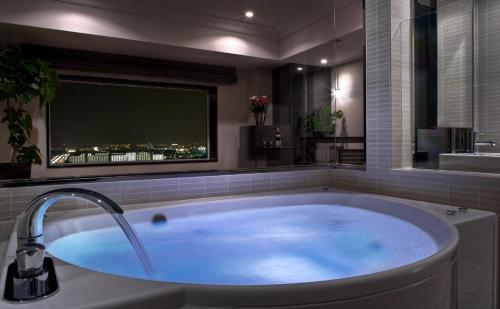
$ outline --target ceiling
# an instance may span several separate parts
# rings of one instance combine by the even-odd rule
[[[237,19],[248,22],[244,15],[245,10],[252,10],[256,16],[252,19],[251,23],[276,29],[281,35],[294,28],[306,26],[308,24],[333,13],[335,4],[337,10],[349,4],[353,0],[245,0],[212,0],[208,1],[192,0],[170,0],[166,1],[158,0],[146,0],[146,2],[167,4],[172,7],[208,14],[226,19]]]
[[[285,36],[316,21],[332,14],[335,6],[337,11],[358,0],[236,0],[143,0],[139,1],[133,0],[53,0],[56,1],[82,5],[135,14],[150,16],[160,18],[171,18],[182,19],[186,22],[193,23],[200,22],[205,18],[218,19],[220,27],[229,26],[236,23],[248,28],[259,29],[267,33],[272,32],[274,36],[281,37]],[[250,20],[244,17],[244,12],[251,9],[256,16]],[[197,15],[202,19],[196,19]]]
[[[364,45],[365,35],[363,29],[353,32],[334,41],[330,41],[283,60],[284,63],[294,63],[303,65],[318,66],[321,59],[327,59],[329,63],[325,66],[332,66],[334,63],[338,65],[352,61],[362,59],[364,52]]]
[[[5,33],[0,40],[0,44],[19,44],[27,42],[34,44],[64,48],[104,52],[143,57],[219,65],[256,68],[273,67],[285,63],[294,63],[305,65],[317,66],[320,60],[326,58],[329,62],[327,66],[331,66],[334,59],[339,64],[362,58],[364,50],[364,30],[358,30],[340,38],[335,44],[330,41],[281,61],[272,60],[207,51],[157,44],[147,44],[143,42],[125,40],[113,38],[105,38],[61,31],[47,30],[4,24],[0,23],[0,32]]]
[[[49,0],[54,2],[69,3],[132,15],[149,16],[160,19],[173,19],[190,24],[205,23],[211,26],[232,31],[257,31],[261,34],[271,36],[275,41],[308,26],[332,14],[334,2],[337,11],[354,3],[359,4],[360,0],[162,0]],[[0,23],[0,32],[4,33],[0,39],[0,43],[27,43],[59,47],[140,56],[153,58],[244,67],[270,67],[289,62],[307,65],[318,65],[320,59],[328,58],[330,66],[334,57],[340,63],[363,57],[364,31],[358,30],[341,36],[342,43],[336,45],[337,54],[333,55],[333,45],[332,41],[308,47],[287,60],[271,59],[198,49],[137,40],[129,40],[98,35],[89,35],[66,31]],[[250,22],[243,16],[246,10],[255,11],[255,17]]]

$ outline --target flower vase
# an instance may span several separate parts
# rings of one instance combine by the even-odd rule
[[[255,119],[256,123],[256,126],[263,126],[265,123],[266,113],[264,112],[257,112],[255,113],[254,114]]]

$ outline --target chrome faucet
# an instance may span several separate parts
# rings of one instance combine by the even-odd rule
[[[477,148],[478,146],[482,146],[495,147],[496,145],[496,141],[492,140],[480,141],[478,138],[478,136],[482,135],[486,135],[483,133],[479,133],[475,131],[473,131],[472,134],[472,153],[477,153]]]
[[[4,298],[7,300],[20,302],[33,301],[50,296],[56,292],[58,287],[53,264],[50,258],[45,257],[45,247],[43,244],[43,219],[47,209],[60,199],[67,198],[80,198],[99,206],[109,213],[114,214],[122,214],[123,210],[114,202],[110,199],[96,192],[84,189],[76,189],[61,189],[55,190],[42,194],[31,201],[20,216],[17,223],[17,241],[16,260],[9,267],[7,274],[7,281]]]

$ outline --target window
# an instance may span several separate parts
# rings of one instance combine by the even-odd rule
[[[183,162],[203,162],[216,160],[216,122],[216,87],[123,81],[125,80],[63,77],[55,100],[48,110],[48,139],[49,167],[58,167],[92,165],[131,164]]]

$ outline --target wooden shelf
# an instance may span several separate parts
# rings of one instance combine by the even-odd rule
[[[364,143],[365,140],[364,137],[303,137],[301,138],[312,142],[320,143],[323,142],[328,142],[333,143],[331,142],[342,143]]]

